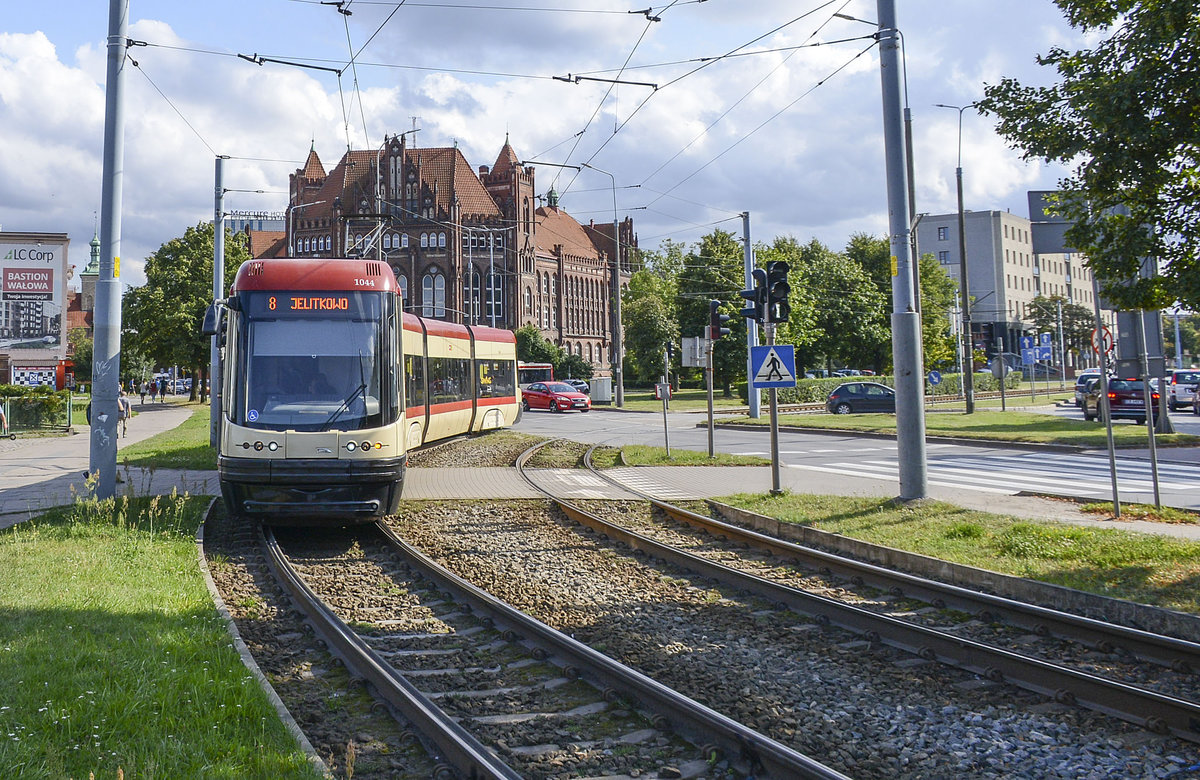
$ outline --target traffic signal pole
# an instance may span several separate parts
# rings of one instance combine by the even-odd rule
[[[748,211],[742,213],[743,227],[743,250],[745,283],[748,289],[754,287],[754,258],[750,240],[750,215]],[[758,345],[758,337],[757,322],[753,319],[747,319],[747,376],[750,377],[752,371],[751,356],[754,347]],[[752,383],[748,381],[749,414],[752,419],[759,419],[761,412],[761,393]]]
[[[922,362],[920,316],[916,309],[911,250],[904,126],[902,117],[900,43],[896,20],[895,0],[877,0],[885,154],[893,300],[892,323],[900,494],[902,500],[922,499],[928,496],[928,485],[923,395],[924,391],[924,374]]]

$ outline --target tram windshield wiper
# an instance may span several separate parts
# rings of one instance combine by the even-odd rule
[[[364,381],[352,391],[352,392],[339,406],[322,425],[320,430],[325,431],[333,424],[342,413],[348,410],[350,406],[359,395],[364,393],[367,389],[367,385]]]

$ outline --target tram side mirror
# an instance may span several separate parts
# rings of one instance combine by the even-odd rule
[[[219,301],[209,305],[205,313],[201,329],[202,334],[206,336],[214,336],[220,334],[222,330],[224,301]]]

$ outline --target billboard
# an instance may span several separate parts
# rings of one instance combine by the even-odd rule
[[[16,361],[23,355],[43,359],[64,354],[67,265],[66,242],[56,243],[15,238],[0,235],[0,351],[6,352]]]

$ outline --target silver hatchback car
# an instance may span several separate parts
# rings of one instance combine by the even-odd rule
[[[1181,407],[1191,407],[1195,410],[1196,404],[1197,385],[1200,384],[1200,369],[1174,369],[1169,379],[1168,392],[1168,406],[1171,412]]]

